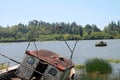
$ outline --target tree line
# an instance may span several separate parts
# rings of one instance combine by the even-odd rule
[[[39,41],[40,40],[64,40],[62,39],[67,40],[77,40],[75,39],[82,40],[87,40],[104,39],[120,39],[120,21],[114,22],[115,21],[111,21],[107,26],[105,26],[103,30],[101,30],[94,24],[91,25],[87,24],[84,26],[79,25],[75,22],[69,23],[59,22],[53,23],[43,22],[45,21],[32,20],[31,22],[30,20],[28,24],[21,24],[23,23],[16,24],[18,25],[4,27],[0,26],[0,41],[22,41],[35,40]]]

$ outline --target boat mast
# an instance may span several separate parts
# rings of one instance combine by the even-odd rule
[[[69,45],[65,39],[64,39],[62,34],[63,34],[62,30],[62,26],[60,25],[59,24],[58,29],[60,34],[64,41],[71,53],[70,58],[69,57],[70,61],[68,65],[71,63],[74,52],[78,41],[77,39],[74,45],[73,49],[71,49]]]
[[[72,58],[77,44],[78,40],[77,39],[74,45],[73,49],[71,48],[70,47],[66,40],[64,39],[62,34],[63,34],[62,30],[62,26],[60,24],[58,27],[58,30],[60,34],[64,41],[71,53],[69,60],[71,60],[67,63],[66,68],[67,70],[67,68],[72,62]],[[64,74],[62,78],[62,80],[66,80],[66,75],[67,77],[69,72],[68,72],[64,73]]]

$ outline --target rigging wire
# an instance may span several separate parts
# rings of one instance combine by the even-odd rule
[[[60,34],[64,41],[71,53],[70,58],[70,63],[72,60],[72,58],[77,44],[78,40],[77,39],[74,45],[73,49],[71,48],[70,47],[68,43],[64,38],[62,34],[63,32],[62,31],[62,27],[60,26],[58,26],[58,28],[60,32]]]
[[[31,43],[30,39],[27,46],[25,53],[27,51],[30,45],[30,41]]]
[[[34,26],[34,32],[32,29],[31,33],[32,32],[34,36],[31,38],[29,34],[29,41],[27,46],[26,51],[28,50],[31,44],[31,42],[32,40],[35,47],[36,53],[37,51],[37,57],[38,55],[38,49],[36,43],[35,44],[36,40],[35,40],[37,33],[37,23],[36,23],[32,26]]]
[[[77,39],[74,45],[73,49],[71,49],[69,45],[65,39],[64,38],[62,34],[63,33],[62,30],[62,26],[58,26],[58,28],[60,32],[60,34],[64,41],[71,53],[70,57],[70,61],[67,63],[66,68],[67,69],[67,68],[72,62],[72,58],[77,44],[78,40]],[[62,78],[62,80],[66,80],[66,77],[69,75],[67,74],[71,72],[67,70],[67,72],[65,73],[64,74]]]

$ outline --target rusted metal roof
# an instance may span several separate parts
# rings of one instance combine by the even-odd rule
[[[63,57],[62,57],[56,53],[51,51],[45,50],[41,49],[43,50],[33,51],[27,51],[26,54],[36,57],[48,63],[49,63],[49,64],[54,66],[60,70],[64,71],[65,70],[74,66],[75,65],[71,62],[69,62],[71,61],[67,59]]]

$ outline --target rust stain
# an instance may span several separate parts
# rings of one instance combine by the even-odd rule
[[[44,61],[50,64],[51,65],[55,66],[57,68],[62,71],[63,71],[74,66],[75,65],[71,62],[69,62],[71,61],[67,59],[63,57],[62,57],[56,53],[51,51],[42,49],[43,50],[35,51],[27,51],[26,54],[39,58],[39,59]]]

